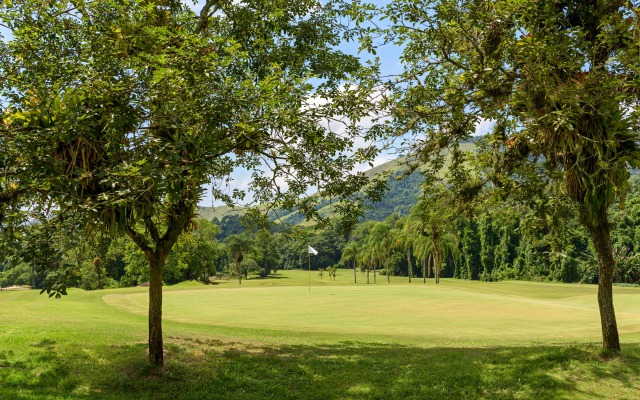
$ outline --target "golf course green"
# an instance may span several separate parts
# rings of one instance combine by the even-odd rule
[[[378,276],[376,285],[358,273],[355,285],[353,271],[340,270],[335,281],[302,271],[285,271],[263,280],[221,281],[211,285],[185,283],[165,288],[163,316],[167,365],[163,371],[154,370],[146,361],[147,288],[114,289],[88,292],[73,289],[64,299],[50,299],[34,290],[0,292],[0,399],[169,398],[273,399],[478,398],[520,399],[563,398],[640,398],[640,287],[615,287],[614,295],[623,355],[611,358],[599,351],[600,327],[595,285],[584,285],[511,281],[488,283],[444,278],[439,286],[416,278],[410,285],[405,278],[393,277],[390,285],[385,276]]]

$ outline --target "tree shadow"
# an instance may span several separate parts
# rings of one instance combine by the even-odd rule
[[[288,276],[287,276],[279,274],[271,274],[265,277],[256,277],[255,279],[277,280],[286,279],[292,279]]]
[[[399,345],[346,342],[333,345],[296,345],[270,346],[177,337],[168,337],[166,347],[166,367],[160,372],[146,362],[145,343],[83,348],[59,345],[52,341],[44,341],[32,345],[26,357],[10,352],[0,353],[0,399],[26,398],[113,399],[430,399],[570,399],[579,394],[583,397],[599,397],[598,393],[589,392],[591,386],[577,383],[599,380],[633,391],[640,379],[640,345],[626,345],[622,357],[608,361],[600,357],[596,346],[493,347],[489,348],[423,348]]]
[[[279,274],[271,274],[264,277],[262,277],[258,275],[251,276],[248,278],[243,279],[243,280],[248,281],[261,281],[280,280],[284,279],[287,280],[291,279],[290,277],[281,275]]]

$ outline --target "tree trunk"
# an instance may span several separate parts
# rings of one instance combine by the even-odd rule
[[[149,316],[148,320],[149,326],[149,359],[152,364],[159,366],[163,366],[163,347],[162,324],[162,306],[163,294],[162,289],[163,275],[163,271],[167,255],[161,253],[157,251],[147,255],[150,263],[149,309]]]
[[[373,266],[373,276],[374,284],[376,284],[377,283],[376,278],[376,265],[374,261]]]
[[[353,262],[354,276],[354,283],[357,283],[357,278],[356,263],[354,258]]]
[[[432,230],[433,255],[433,260],[432,258],[433,263],[435,283],[439,285],[439,274],[441,266],[442,259],[441,244],[441,234],[438,228],[434,227]]]
[[[370,265],[368,268],[367,266],[367,273],[366,271],[367,276],[366,274],[367,278],[367,284],[371,283],[370,282],[369,273],[370,269]]]
[[[188,206],[185,200],[171,206],[171,217],[167,222],[167,231],[161,236],[151,216],[147,215],[142,218],[147,232],[150,236],[150,240],[130,225],[126,224],[124,228],[127,234],[146,256],[150,264],[149,301],[148,323],[149,327],[149,362],[158,367],[162,367],[164,363],[163,356],[162,307],[163,291],[162,293],[163,272],[166,260],[172,248],[184,230],[193,213],[193,206]]]
[[[423,259],[421,259],[423,280],[423,284],[426,284],[426,261],[423,257]]]
[[[411,258],[410,253],[410,249],[407,249],[407,253],[408,271],[408,278],[410,284],[411,282],[412,275]]]
[[[620,345],[613,301],[612,287],[615,264],[611,242],[610,233],[610,227],[607,220],[597,226],[591,225],[587,226],[599,261],[598,290],[598,301],[601,320],[603,347],[608,350],[619,351]]]
[[[433,259],[433,255],[431,254],[429,254],[427,262],[427,277],[429,277],[430,279],[431,273],[431,267]]]
[[[387,256],[386,263],[386,267],[385,265],[386,270],[387,278],[389,285],[390,283],[389,266],[388,267],[389,261]]]
[[[441,252],[438,247],[437,249],[436,247],[434,254],[434,271],[435,283],[439,285],[439,276],[441,265],[441,256],[442,258]]]

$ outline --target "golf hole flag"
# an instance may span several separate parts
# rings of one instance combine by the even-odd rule
[[[315,249],[310,246],[308,246],[308,254],[310,254],[317,255],[318,253]]]

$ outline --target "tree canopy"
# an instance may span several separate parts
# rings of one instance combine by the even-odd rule
[[[304,213],[314,215],[317,199],[304,196],[312,185],[320,194],[334,197],[354,193],[366,183],[365,176],[348,174],[355,164],[369,158],[377,150],[368,147],[351,152],[357,120],[368,112],[371,70],[362,66],[358,59],[335,49],[341,39],[341,28],[331,17],[331,9],[315,1],[288,2],[259,1],[255,2],[207,1],[198,15],[180,1],[117,0],[102,2],[78,1],[27,1],[5,2],[0,13],[1,22],[9,28],[13,36],[2,43],[2,69],[4,74],[0,94],[5,100],[2,118],[2,144],[16,156],[11,171],[19,171],[18,178],[6,174],[1,178],[3,196],[16,185],[57,208],[59,218],[72,211],[89,225],[112,233],[125,232],[143,252],[151,264],[150,309],[150,357],[156,364],[162,364],[161,303],[162,272],[167,256],[182,233],[195,228],[196,210],[206,184],[213,182],[213,196],[230,204],[244,197],[241,190],[228,191],[224,183],[235,168],[253,170],[254,201],[265,204],[278,203],[286,207],[299,206]],[[345,129],[326,129],[330,121],[346,125]]]

